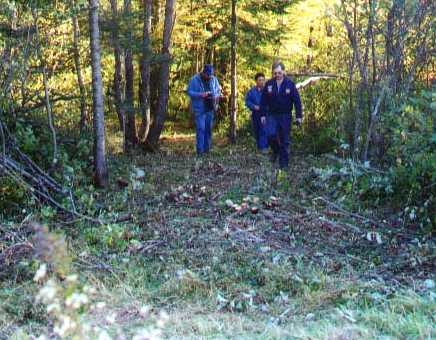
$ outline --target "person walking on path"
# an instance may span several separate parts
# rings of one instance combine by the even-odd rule
[[[267,152],[268,144],[265,126],[261,121],[261,110],[260,110],[262,90],[263,90],[265,83],[265,75],[262,73],[256,73],[255,78],[256,84],[248,91],[245,98],[245,102],[246,106],[252,113],[252,123],[257,146],[258,150],[261,152]]]
[[[289,165],[289,151],[290,137],[292,122],[292,111],[295,106],[297,125],[301,125],[303,117],[302,106],[300,96],[295,84],[285,74],[285,68],[284,64],[280,62],[275,62],[272,68],[273,74],[273,78],[267,81],[261,95],[260,113],[262,122],[266,127],[268,142],[272,150],[272,160],[274,164],[279,158],[279,165],[281,169],[287,169]]]
[[[214,117],[214,113],[218,106],[218,102],[221,95],[221,88],[218,80],[214,75],[214,69],[212,65],[206,64],[201,72],[193,76],[190,81],[188,87],[187,92],[191,100],[191,106],[195,117],[196,133],[196,147],[197,155],[200,156],[210,151],[212,144],[212,132]]]

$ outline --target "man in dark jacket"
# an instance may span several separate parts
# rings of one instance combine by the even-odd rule
[[[258,150],[262,152],[267,151],[268,145],[265,126],[261,122],[261,117],[260,104],[262,92],[265,82],[265,75],[262,73],[257,73],[255,77],[256,85],[251,88],[246,95],[245,102],[247,107],[252,113],[252,123],[257,145]]]
[[[272,160],[274,163],[279,158],[279,164],[281,169],[287,169],[289,165],[289,148],[292,119],[292,111],[294,106],[296,111],[296,119],[297,125],[301,125],[303,116],[301,100],[297,89],[295,85],[285,74],[285,68],[283,63],[279,62],[274,64],[272,68],[273,74],[273,78],[266,82],[265,86],[262,92],[261,101],[261,119],[263,124],[266,124],[266,128],[268,137],[268,141],[273,153]]]

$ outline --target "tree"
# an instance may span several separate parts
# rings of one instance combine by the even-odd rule
[[[101,70],[100,32],[99,25],[99,0],[89,0],[89,16],[90,38],[92,77],[93,103],[93,107],[94,141],[94,166],[95,174],[94,178],[95,184],[99,187],[106,187],[108,183],[108,173],[105,150],[105,126],[104,111],[103,90],[103,86]]]
[[[112,35],[114,59],[114,72],[113,87],[115,103],[115,107],[117,114],[119,123],[119,127],[123,134],[123,149],[125,153],[127,150],[126,127],[126,117],[123,98],[121,81],[122,83],[122,67],[121,56],[122,54],[119,36],[119,30],[118,7],[117,0],[110,0],[111,9],[112,13]]]
[[[410,93],[410,85],[418,75],[418,70],[428,65],[432,51],[432,26],[430,18],[436,7],[433,2],[427,1],[418,2],[413,6],[408,6],[404,0],[395,0],[384,3],[379,3],[371,0],[364,3],[342,1],[340,16],[346,30],[348,41],[352,54],[349,71],[350,87],[350,107],[356,107],[350,112],[354,120],[353,143],[353,154],[355,158],[366,162],[370,158],[371,146],[376,147],[380,157],[386,145],[381,145],[385,139],[382,135],[385,129],[386,137],[390,130],[379,124],[382,111],[393,112],[399,108]],[[352,85],[354,81],[357,85],[356,92],[357,104],[353,106]],[[358,72],[354,72],[355,67]]]
[[[237,59],[236,61],[237,55],[237,6],[237,0],[232,0],[231,3],[231,87],[230,110],[230,139],[232,143],[236,142],[237,116]]]
[[[80,94],[80,121],[79,125],[80,131],[84,130],[88,116],[86,101],[86,89],[84,84],[81,66],[79,45],[80,35],[78,19],[76,11],[77,11],[75,2],[76,1],[72,0],[73,12],[72,18],[73,32],[73,54],[74,62]]]
[[[44,93],[45,105],[47,113],[49,127],[52,135],[53,151],[52,166],[56,165],[58,161],[58,153],[57,136],[56,129],[54,123],[51,104],[50,99],[50,92],[48,82],[48,78],[47,69],[44,57],[41,50],[41,41],[39,32],[38,21],[38,15],[37,10],[33,7],[32,12],[35,28],[36,41],[36,49],[38,57],[42,71],[43,79]]]
[[[153,124],[151,127],[147,140],[148,144],[153,148],[157,146],[167,116],[169,95],[169,80],[170,72],[171,52],[170,52],[175,15],[175,10],[176,0],[166,0],[164,28],[163,33],[163,40],[161,52],[162,59],[159,75],[159,97],[157,110]]]
[[[124,16],[127,21],[126,46],[124,50],[125,76],[125,104],[127,115],[126,133],[126,137],[129,146],[137,144],[136,122],[135,118],[134,95],[134,76],[133,53],[132,49],[133,41],[132,31],[133,31],[131,7],[131,0],[124,0]]]
[[[143,0],[144,13],[143,32],[142,50],[141,67],[140,95],[139,95],[141,107],[142,117],[141,127],[139,133],[139,139],[143,142],[147,139],[151,123],[150,104],[150,88],[151,66],[151,55],[152,53],[151,46],[152,12],[153,0]]]

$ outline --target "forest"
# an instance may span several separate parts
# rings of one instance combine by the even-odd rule
[[[436,2],[427,0],[0,0],[0,339],[436,339],[436,238]],[[246,103],[248,90],[260,89],[262,104],[272,88],[256,86],[257,73],[277,83],[277,98],[281,97],[277,66],[302,100],[302,124],[294,112],[286,117],[292,131],[279,129],[273,135],[280,147],[280,169],[274,161],[279,156],[268,136],[269,151],[257,149],[256,111]],[[291,139],[289,165],[282,167],[284,137]],[[277,116],[259,104],[268,124]],[[199,152],[199,133],[205,134],[206,153]],[[189,90],[196,79],[204,89],[199,95]],[[200,107],[212,114],[213,123],[195,111]],[[216,94],[209,79],[220,82]]]

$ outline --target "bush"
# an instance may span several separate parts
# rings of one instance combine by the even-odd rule
[[[340,163],[335,166],[315,170],[315,174],[319,179],[314,183],[330,190],[334,188],[333,193],[334,197],[346,197],[350,204],[360,204],[373,209],[381,206],[393,208],[399,215],[404,223],[433,228],[436,224],[436,172],[436,135],[433,129],[435,118],[435,103],[431,101],[436,89],[432,91],[423,91],[414,97],[408,99],[406,103],[397,109],[385,114],[381,125],[391,127],[386,132],[389,146],[386,155],[387,171],[376,171],[370,167],[370,162],[363,165],[349,161]]]

